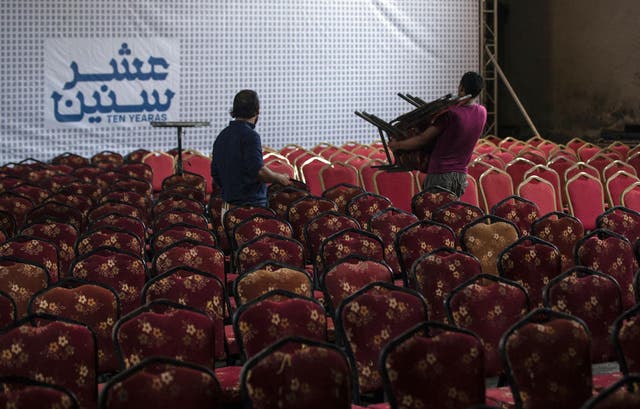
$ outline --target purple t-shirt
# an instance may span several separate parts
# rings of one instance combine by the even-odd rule
[[[428,174],[438,174],[455,172],[465,173],[476,143],[482,133],[486,122],[487,114],[485,107],[478,104],[456,106],[436,120],[436,125],[443,127],[443,131],[437,138],[431,154],[428,169]]]

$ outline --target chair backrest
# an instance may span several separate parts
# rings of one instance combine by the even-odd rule
[[[636,211],[640,211],[640,182],[635,182],[630,185],[625,189],[621,195],[621,205]]]
[[[488,213],[493,206],[505,198],[514,194],[514,189],[511,177],[508,173],[497,168],[491,167],[483,173],[478,180],[479,189],[482,199],[482,208]]]
[[[418,218],[413,214],[394,207],[390,207],[379,212],[372,216],[369,222],[368,230],[379,236],[383,242],[385,259],[396,275],[399,276],[401,272],[401,269],[394,244],[397,233],[405,227],[418,221]]]
[[[480,274],[463,283],[451,291],[444,302],[450,324],[469,330],[477,334],[482,341],[485,353],[485,376],[490,377],[499,375],[503,369],[500,359],[498,346],[501,336],[530,310],[530,302],[526,290],[516,282],[488,274]]]
[[[574,260],[577,265],[581,265],[610,275],[615,278],[619,285],[622,293],[623,309],[631,308],[635,303],[633,284],[634,275],[638,268],[638,263],[635,257],[633,246],[625,237],[611,231],[604,229],[596,229],[586,235],[576,243],[574,251]]]
[[[6,376],[0,377],[0,407],[20,409],[25,408],[55,408],[80,409],[79,404],[74,394],[68,389],[56,384],[38,381],[24,377]]]
[[[304,232],[304,228],[309,221],[320,214],[327,211],[337,211],[337,206],[332,201],[316,196],[305,196],[290,204],[287,211],[287,219],[292,226],[294,231],[294,238],[302,243],[305,241]]]
[[[253,239],[245,243],[237,249],[234,258],[234,265],[239,274],[240,274],[258,266],[261,262],[270,261],[278,262],[298,267],[304,268],[305,263],[304,246],[298,241],[294,239],[267,233]]]
[[[320,258],[319,271],[323,270],[340,260],[350,255],[360,255],[364,257],[384,262],[384,246],[382,240],[376,235],[370,232],[359,229],[347,228],[331,235],[324,240],[321,245],[318,253]]]
[[[382,210],[392,206],[391,201],[386,197],[370,192],[364,192],[354,197],[347,203],[346,210],[346,214],[356,219],[362,227],[366,229],[368,222],[373,215]]]
[[[408,172],[388,172],[383,170],[379,170],[372,175],[372,180],[375,193],[389,198],[394,207],[407,211],[412,211],[412,199],[416,193],[416,186],[414,173]]]
[[[504,170],[511,176],[512,184],[513,191],[515,191],[518,185],[524,180],[524,176],[526,172],[533,168],[537,164],[526,158],[522,157],[517,157],[506,164]]]
[[[569,207],[571,214],[579,219],[587,230],[591,230],[595,228],[595,221],[598,215],[604,212],[604,190],[601,181],[593,176],[583,172],[580,173],[568,180],[565,186]]]
[[[303,269],[290,266],[288,267],[283,266],[275,269],[262,268],[259,266],[240,275],[234,282],[234,295],[237,307],[251,301],[270,291],[278,289],[288,291],[302,296],[309,297],[313,297],[313,283],[311,277]]]
[[[223,225],[227,236],[233,248],[236,244],[234,241],[234,237],[233,233],[236,226],[256,215],[271,216],[275,217],[276,216],[274,211],[267,207],[246,205],[244,206],[239,206],[233,207],[226,211],[223,217]]]
[[[485,382],[483,348],[480,340],[474,333],[459,328],[433,322],[419,324],[392,340],[383,350],[380,359],[380,365],[384,383],[384,388],[390,404],[393,408],[422,407],[441,407],[443,402],[447,402],[447,407],[454,409],[467,409],[471,405],[485,403]]]
[[[321,181],[321,170],[328,165],[332,165],[330,161],[319,156],[310,156],[300,163],[300,158],[293,161],[298,166],[299,172],[303,182],[309,186],[310,193],[315,196],[321,195],[324,188]]]
[[[517,188],[516,192],[518,196],[524,199],[535,203],[539,210],[539,216],[541,216],[561,209],[561,199],[559,195],[559,184],[555,186],[547,180],[535,175],[531,175],[524,180]]]
[[[581,409],[632,409],[640,407],[640,376],[636,374],[623,377],[599,392],[584,403]]]
[[[627,188],[635,183],[640,181],[636,175],[623,170],[622,170],[615,173],[607,179],[605,179],[605,188],[607,196],[607,200],[610,206],[617,206],[621,205],[623,194]]]
[[[93,228],[81,235],[76,243],[75,253],[79,256],[83,255],[99,247],[110,246],[139,255],[144,258],[145,252],[145,245],[141,238],[134,233],[120,228],[108,226]]]
[[[478,184],[477,180],[472,175],[468,174],[466,176],[467,186],[464,192],[459,199],[462,202],[470,204],[477,207],[481,207],[478,188]]]
[[[216,409],[221,408],[220,387],[215,375],[209,368],[180,360],[163,357],[153,357],[141,361],[108,380],[101,393],[98,405],[98,409],[121,409],[146,407],[163,408],[179,407],[186,409],[194,409],[205,408]]]
[[[331,408],[336,409],[350,409],[352,404],[353,372],[344,353],[335,345],[315,340],[298,337],[287,337],[274,343],[258,353],[245,364],[240,379],[241,398],[253,409],[267,409],[271,408],[294,409],[302,408],[311,409]],[[322,359],[322,364],[318,366],[318,359]]]
[[[448,318],[445,309],[444,302],[449,293],[459,285],[469,280],[473,277],[481,273],[481,264],[476,257],[468,253],[445,247],[423,255],[414,262],[409,272],[408,282],[410,287],[414,289],[424,296],[429,309],[429,313],[431,321],[448,322]]]
[[[312,218],[304,227],[304,241],[309,257],[312,261],[315,267],[319,269],[321,262],[319,252],[322,243],[326,238],[347,228],[360,229],[360,223],[355,219],[351,217],[335,211],[326,211]]]
[[[332,201],[336,204],[339,213],[346,213],[346,208],[348,203],[351,199],[359,194],[364,193],[364,189],[356,184],[340,183],[325,189],[322,193],[322,197]]]
[[[485,215],[484,211],[480,208],[471,204],[460,201],[455,201],[453,202],[449,202],[438,208],[433,213],[432,220],[446,225],[452,228],[458,240],[463,227],[480,217]]]
[[[615,321],[612,327],[612,340],[617,356],[617,360],[620,366],[620,371],[625,375],[640,372],[640,350],[636,347],[640,341],[640,305],[636,305],[619,316]]]
[[[261,235],[267,233],[275,234],[286,237],[293,237],[293,229],[290,223],[273,215],[266,215],[256,214],[241,222],[233,228],[232,238],[233,246],[236,248],[253,238]]]
[[[265,348],[277,341],[288,336],[297,336],[327,342],[327,326],[325,310],[317,300],[282,290],[273,290],[238,307],[233,317],[233,327],[240,350],[245,358],[249,359]]]
[[[152,270],[154,275],[158,275],[164,273],[173,268],[185,266],[194,268],[208,273],[215,276],[224,281],[225,277],[225,255],[221,250],[213,246],[189,239],[184,239],[175,242],[167,246],[160,252],[155,255],[152,261]]]
[[[519,238],[519,231],[517,226],[513,222],[496,216],[488,215],[476,219],[464,227],[460,234],[460,244],[463,250],[467,251],[477,257],[481,263],[483,273],[498,275],[497,264],[497,258],[501,251]]]
[[[273,184],[269,186],[267,194],[268,207],[276,212],[276,215],[283,219],[287,219],[287,213],[289,205],[299,199],[308,195],[309,195],[308,190],[299,188],[292,186],[281,187],[279,184]],[[278,188],[273,188],[275,186]]]
[[[336,314],[336,329],[341,341],[345,345],[347,353],[353,367],[357,368],[358,375],[358,386],[356,396],[382,390],[383,383],[377,363],[381,352],[388,342],[410,328],[428,319],[427,309],[425,301],[417,292],[402,287],[398,287],[388,283],[375,282],[369,284],[345,299],[340,305]]]
[[[505,333],[500,343],[500,351],[502,355],[508,381],[517,407],[534,409],[557,408],[578,409],[592,394],[592,371],[590,357],[590,334],[586,325],[579,319],[569,315],[545,309],[536,309],[521,319]]]
[[[184,209],[168,209],[156,215],[153,221],[153,230],[156,231],[162,230],[173,225],[182,223],[191,225],[201,229],[208,229],[208,225],[209,223],[204,214]]]
[[[502,200],[492,207],[490,213],[495,216],[511,221],[517,226],[521,235],[528,235],[531,225],[538,217],[542,215],[536,203],[530,201],[516,195],[512,195]]]
[[[17,317],[17,307],[16,303],[12,297],[7,293],[3,291],[0,291],[0,330],[7,327],[11,325],[16,321]]]
[[[157,232],[150,238],[150,244],[152,252],[155,255],[160,253],[165,249],[178,242],[184,240],[192,240],[202,244],[214,247],[217,245],[217,239],[215,235],[211,230],[199,228],[186,223],[176,223]]]
[[[634,245],[640,237],[640,212],[621,206],[616,206],[611,208],[610,208],[596,218],[596,224],[598,229],[606,229],[619,234],[625,237]]]
[[[544,301],[545,307],[575,316],[583,320],[588,327],[592,335],[591,354],[591,363],[597,363],[606,362],[615,359],[614,350],[611,340],[610,328],[616,319],[623,311],[620,287],[615,279],[609,275],[580,266],[576,266],[568,270],[551,280],[544,289]]]
[[[554,212],[542,216],[535,221],[531,227],[531,234],[553,244],[559,249],[562,265],[562,272],[575,265],[574,260],[573,252],[576,242],[584,236],[584,228],[580,220],[566,213],[558,212]]]
[[[41,264],[48,270],[52,284],[57,282],[59,277],[59,259],[57,246],[50,240],[41,238],[21,235],[17,235],[1,244],[0,245],[0,257],[5,256],[20,258],[36,264]]]
[[[6,294],[14,301],[16,309],[16,318],[21,318],[27,314],[28,301],[32,295],[49,286],[51,282],[48,270],[41,264],[18,258],[5,256],[0,258],[0,291]]]
[[[346,163],[333,161],[332,162],[321,167],[318,175],[320,183],[321,193],[325,197],[323,193],[328,189],[341,184],[357,185],[359,181],[358,172],[354,166]]]
[[[175,165],[175,158],[167,153],[155,151],[157,152],[151,152],[142,157],[142,163],[146,164],[151,167],[153,174],[152,184],[154,192],[159,192],[162,188],[162,183],[164,179],[173,174]]]
[[[457,196],[452,192],[444,188],[436,187],[437,188],[426,189],[416,194],[412,199],[411,208],[413,213],[417,216],[419,220],[428,220],[432,219],[434,211],[448,203],[458,200]]]
[[[498,256],[497,265],[500,276],[517,282],[527,290],[533,308],[538,308],[543,306],[542,298],[545,285],[562,272],[562,263],[559,249],[553,244],[534,236],[524,236],[505,248]]]

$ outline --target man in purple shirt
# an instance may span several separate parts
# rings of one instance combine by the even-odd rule
[[[474,72],[467,72],[462,76],[458,91],[459,96],[471,95],[473,97],[462,105],[451,108],[443,115],[438,118],[423,132],[405,140],[390,140],[389,147],[393,150],[414,150],[423,149],[428,146],[432,146],[427,173],[423,188],[427,189],[436,186],[442,187],[451,191],[459,197],[463,194],[467,185],[466,174],[475,144],[481,135],[486,122],[487,114],[485,107],[476,103],[476,98],[482,89],[484,81],[480,75]]]
[[[290,181],[287,175],[273,172],[263,163],[263,154],[260,136],[254,129],[259,116],[260,105],[257,93],[251,90],[242,90],[235,95],[231,115],[234,119],[217,137],[213,146],[213,158],[211,168],[211,173],[214,180],[220,187],[225,204],[225,208],[235,205],[247,205],[266,206],[266,183],[278,183],[289,186]]]

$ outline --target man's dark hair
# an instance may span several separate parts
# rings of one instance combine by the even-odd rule
[[[230,113],[232,117],[237,118],[251,118],[259,113],[259,108],[260,106],[258,96],[256,92],[252,90],[242,90],[235,95],[233,103],[233,107]]]
[[[466,95],[472,95],[472,97],[476,97],[482,90],[484,85],[484,81],[481,75],[475,72],[469,72],[465,73],[462,77],[460,84]]]

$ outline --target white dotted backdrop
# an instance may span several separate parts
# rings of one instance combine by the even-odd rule
[[[46,161],[66,150],[88,156],[103,150],[113,150],[124,154],[139,148],[166,150],[176,146],[176,130],[154,128],[150,126],[122,127],[105,126],[56,128],[45,126],[45,43],[46,39],[164,38],[179,41],[180,79],[179,114],[169,120],[212,122],[210,127],[185,130],[183,146],[209,154],[215,136],[227,124],[233,96],[239,89],[250,88],[260,93],[261,115],[257,129],[265,144],[276,149],[293,142],[309,148],[322,141],[339,144],[352,140],[370,142],[378,138],[374,127],[353,114],[354,110],[363,110],[388,120],[412,108],[397,93],[407,93],[429,100],[456,91],[460,76],[467,70],[478,70],[479,18],[477,0],[187,0],[176,2],[160,0],[0,0],[0,164],[30,157]]]

